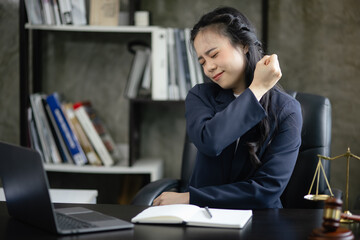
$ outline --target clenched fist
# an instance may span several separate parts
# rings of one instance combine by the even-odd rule
[[[264,94],[268,91],[278,82],[282,75],[277,55],[273,54],[274,55],[267,55],[262,58],[257,64],[255,69],[253,81],[249,87],[249,89],[253,92],[257,99],[259,101]]]

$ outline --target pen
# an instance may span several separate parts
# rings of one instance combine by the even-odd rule
[[[207,214],[208,214],[209,218],[212,218],[212,215],[208,207],[206,205],[205,209]]]

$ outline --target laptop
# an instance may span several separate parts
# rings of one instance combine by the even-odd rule
[[[31,149],[0,142],[0,174],[4,190],[9,215],[28,224],[59,234],[72,234],[93,232],[109,230],[128,229],[134,226],[132,223],[82,207],[76,207],[55,209],[51,201],[49,191],[49,186],[47,177],[40,154],[38,152]]]

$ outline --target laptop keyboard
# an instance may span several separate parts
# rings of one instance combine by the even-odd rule
[[[80,229],[94,227],[94,225],[76,219],[60,213],[56,213],[57,222],[60,229],[67,229],[65,230],[72,229]]]

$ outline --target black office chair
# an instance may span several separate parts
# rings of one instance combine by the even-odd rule
[[[318,162],[317,154],[326,156],[330,156],[331,134],[331,105],[329,99],[321,96],[304,93],[290,92],[289,94],[297,99],[301,103],[303,117],[302,142],[293,174],[281,198],[284,208],[323,208],[323,203],[306,200],[303,197],[308,194]],[[186,136],[183,154],[181,174],[181,179],[163,179],[150,183],[140,190],[133,199],[132,204],[137,205],[145,205],[150,206],[156,197],[165,191],[172,191],[183,192],[189,182],[196,158],[197,150],[193,143],[192,144]],[[319,186],[319,193],[323,193],[327,190],[327,186],[323,176],[321,175]],[[330,167],[330,161],[322,160],[323,165],[329,181]],[[316,182],[314,186],[312,193],[315,193]]]

